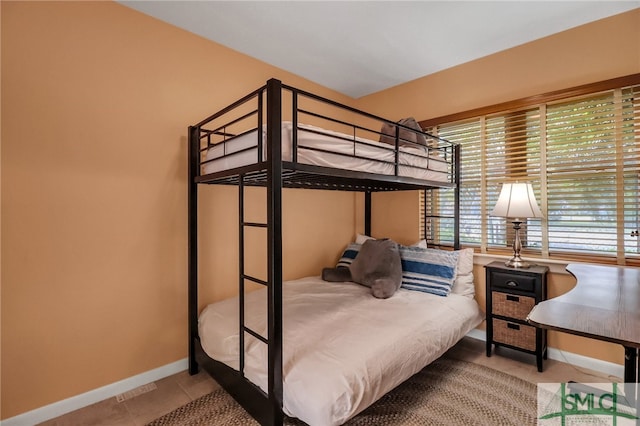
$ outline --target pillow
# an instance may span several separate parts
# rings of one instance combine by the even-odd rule
[[[375,239],[372,237],[360,234],[357,234],[355,242],[357,244],[362,244],[369,239]],[[410,246],[412,247],[428,248],[427,244],[426,239],[423,239]]]
[[[355,242],[357,244],[364,244],[364,242],[370,239],[375,239],[372,237],[360,234],[357,234]]]
[[[411,246],[412,247],[424,248],[424,249],[428,248],[427,244],[426,239],[423,239],[419,241]]]
[[[350,243],[347,247],[338,261],[335,268],[342,267],[349,267],[359,252],[362,244],[354,243]]]
[[[446,296],[450,293],[456,277],[456,272],[459,253],[456,251],[447,251],[434,249],[414,247],[408,247],[402,246],[400,250],[402,269],[402,283],[401,287],[410,290],[425,292],[441,296]]]
[[[458,251],[458,258],[456,278],[452,287],[451,293],[465,296],[470,298],[474,298],[475,294],[474,278],[473,273],[473,262],[474,250],[471,248],[467,248]]]
[[[418,132],[411,131],[404,128],[400,128],[398,133],[399,139],[399,146],[414,146],[417,144],[427,146],[427,141],[425,137],[422,133],[422,129],[415,119],[412,117],[399,120],[398,124],[417,130]],[[395,146],[395,138],[397,126],[388,123],[384,123],[381,129],[380,142]]]

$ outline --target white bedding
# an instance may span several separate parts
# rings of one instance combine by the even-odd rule
[[[359,142],[366,142],[367,145],[353,142],[353,136],[304,124],[298,124],[298,159],[299,163],[381,174],[394,175],[395,154],[388,144],[356,137]],[[207,150],[205,161],[213,160],[204,164],[202,173],[206,174],[257,163],[257,130],[238,137],[227,143],[220,143]],[[441,156],[417,147],[401,147],[399,158],[399,175],[426,180],[444,182],[448,181],[448,165]],[[282,122],[282,161],[292,161],[292,130],[293,126],[291,122]],[[266,159],[266,130],[263,128],[263,159]],[[356,155],[363,158],[350,157],[340,154]],[[308,148],[320,149],[332,152],[316,151]],[[309,130],[321,131],[323,134],[314,133]]]
[[[283,283],[283,340],[284,412],[313,426],[325,426],[342,424],[440,356],[467,333],[480,323],[482,316],[475,299],[455,294],[444,297],[401,289],[388,299],[375,299],[368,288],[354,283],[329,283],[316,276]],[[199,316],[199,333],[203,348],[210,357],[238,369],[238,298],[232,298],[207,306]],[[267,382],[266,366],[267,354],[266,345],[246,333],[245,375],[265,391]],[[266,337],[266,289],[246,294],[245,324]]]

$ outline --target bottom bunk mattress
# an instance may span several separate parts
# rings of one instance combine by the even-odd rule
[[[328,283],[317,277],[310,277],[283,283],[283,412],[312,425],[341,425],[436,359],[482,321],[482,315],[474,298],[454,294],[444,297],[400,288],[390,299],[377,299],[372,296],[369,288],[353,283]],[[238,297],[208,305],[201,313],[199,319],[199,334],[202,346],[208,356],[239,370]],[[245,332],[245,376],[265,392],[267,388],[267,346]],[[263,336],[267,335],[267,309],[266,288],[245,295],[245,325]]]

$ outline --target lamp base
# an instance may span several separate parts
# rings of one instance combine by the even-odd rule
[[[506,262],[505,261],[505,265],[512,268],[525,269],[534,265],[523,260],[520,256],[520,251],[522,247],[519,235],[520,226],[523,221],[516,219],[512,221],[515,233],[515,237],[513,245],[513,257]]]
[[[512,268],[521,269],[526,269],[532,266],[536,265],[523,260],[519,255],[517,255],[505,262],[505,266]]]

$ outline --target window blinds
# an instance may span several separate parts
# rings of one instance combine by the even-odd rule
[[[454,122],[440,124],[425,130],[461,145],[461,245],[480,247],[483,251],[508,246],[512,241],[512,226],[508,219],[488,216],[498,198],[501,183],[508,181],[531,181],[545,218],[527,220],[520,235],[526,251],[546,256],[563,255],[596,255],[615,256],[620,264],[625,258],[639,254],[638,220],[640,185],[640,84],[564,100],[528,106],[520,110],[494,113]],[[444,215],[453,209],[453,194],[426,192],[427,211],[434,216],[437,209]],[[427,239],[433,244],[447,244],[451,242],[445,221],[432,220],[427,225]]]

